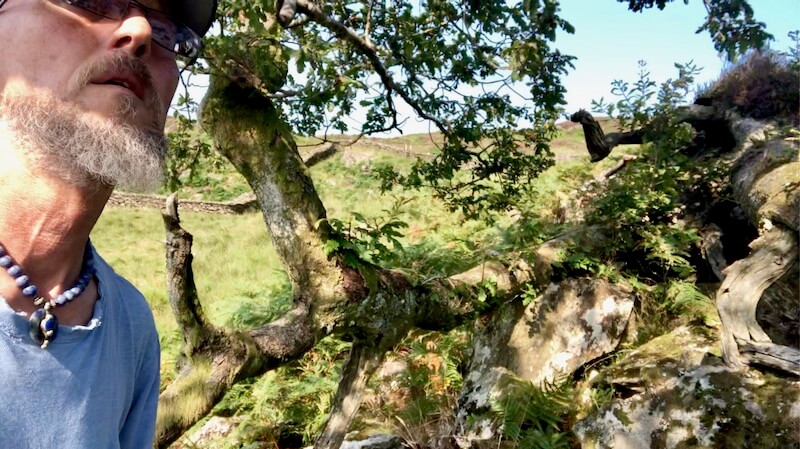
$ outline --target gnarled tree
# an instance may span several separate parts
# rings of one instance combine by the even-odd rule
[[[338,448],[358,406],[364,385],[388,351],[413,328],[448,330],[491,309],[492,305],[514,296],[525,283],[541,285],[550,281],[552,249],[576,241],[602,243],[602,232],[592,228],[578,230],[512,260],[485,263],[459,275],[423,283],[363,261],[355,263],[342,251],[326,254],[325,243],[340,238],[325,222],[326,212],[296,148],[293,134],[314,135],[330,130],[346,131],[348,117],[358,105],[366,110],[362,134],[402,128],[397,114],[397,102],[405,102],[419,117],[430,121],[444,137],[441,153],[432,160],[419,160],[409,173],[383,172],[385,183],[431,188],[435,195],[469,215],[505,208],[526,189],[526,181],[553,164],[549,148],[564,91],[559,81],[573,59],[552,47],[557,32],[571,32],[571,26],[558,15],[558,1],[431,1],[420,5],[410,2],[361,2],[293,0],[245,2],[230,0],[220,4],[219,33],[210,39],[205,61],[212,80],[202,107],[202,120],[219,150],[245,178],[257,197],[267,228],[292,285],[293,308],[279,319],[242,333],[214,327],[204,315],[193,283],[191,236],[180,228],[177,207],[168,207],[165,216],[170,302],[183,333],[186,348],[179,375],[162,393],[157,446],[166,447],[208,412],[231,385],[298,357],[328,334],[354,342],[332,409],[315,448]],[[195,407],[170,415],[168,404],[192,397]],[[478,304],[477,294],[488,281],[494,286],[488,302]],[[516,129],[521,120],[533,124],[528,130]]]

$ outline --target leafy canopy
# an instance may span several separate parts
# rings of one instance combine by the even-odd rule
[[[549,143],[556,133],[555,122],[562,112],[565,91],[560,79],[572,66],[573,57],[561,53],[554,45],[558,33],[573,33],[573,27],[560,16],[557,0],[486,0],[368,1],[336,0],[317,3],[307,0],[222,0],[219,12],[219,33],[208,39],[207,66],[196,69],[245,80],[276,104],[283,118],[299,135],[324,137],[333,132],[352,132],[357,112],[364,117],[355,127],[360,135],[402,129],[401,108],[412,108],[416,117],[432,122],[432,131],[442,133],[440,153],[432,160],[417,162],[410,171],[401,174],[389,166],[378,170],[386,190],[398,185],[415,188],[428,187],[451,206],[473,217],[485,211],[507,209],[528,187],[528,181],[553,164]],[[761,46],[772,37],[764,31],[764,24],[753,20],[751,8],[745,0],[705,1],[709,19],[699,30],[709,30],[717,48],[734,57],[750,47]],[[630,0],[628,7],[635,12],[655,6],[662,8],[672,0]]]

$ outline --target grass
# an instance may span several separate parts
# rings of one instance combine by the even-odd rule
[[[198,292],[203,307],[211,322],[217,325],[242,327],[252,324],[254,315],[269,319],[282,313],[290,303],[287,278],[268,236],[260,214],[254,213],[237,216],[211,215],[183,211],[181,218],[183,227],[194,235],[194,269]],[[165,264],[165,233],[159,211],[148,209],[109,208],[103,214],[92,234],[92,239],[99,252],[119,273],[133,282],[147,298],[153,310],[163,349],[162,365],[166,371],[164,377],[169,378],[180,349],[182,338],[172,315],[166,291]]]

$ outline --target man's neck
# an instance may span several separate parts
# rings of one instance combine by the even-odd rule
[[[14,160],[6,147],[0,150],[0,161],[9,162],[0,169],[0,242],[15,262],[38,288],[39,294],[48,299],[72,287],[80,274],[84,252],[89,235],[112,191],[111,186],[79,186],[67,183],[42,173],[32,174],[25,161]],[[31,298],[25,297],[9,275],[0,274],[0,294],[13,309],[28,313],[36,309]],[[80,317],[75,324],[83,321],[90,305],[94,303],[93,299],[82,308],[64,306],[64,312],[69,316],[76,308]],[[96,298],[94,286],[85,293]],[[15,167],[11,171],[4,167]]]

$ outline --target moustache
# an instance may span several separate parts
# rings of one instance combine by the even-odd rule
[[[147,108],[154,112],[154,126],[163,126],[163,119],[161,115],[162,102],[154,83],[152,73],[147,65],[140,58],[134,57],[122,50],[118,50],[107,54],[92,62],[81,70],[77,77],[77,88],[80,89],[87,86],[97,79],[110,72],[128,73],[136,78],[140,82],[144,96],[142,100]]]

